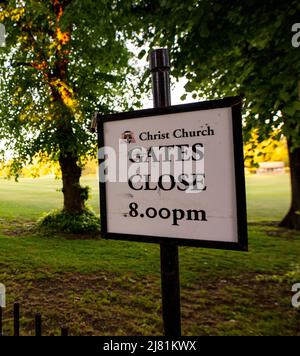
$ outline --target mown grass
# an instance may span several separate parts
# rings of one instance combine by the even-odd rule
[[[12,180],[5,180],[0,178],[0,216],[6,218],[15,218],[36,219],[43,213],[47,212],[52,209],[56,209],[62,205],[61,181],[50,178],[31,179],[27,178],[20,179],[19,184]],[[289,175],[277,175],[273,176],[265,175],[259,176],[253,175],[247,177],[247,199],[248,217],[249,221],[266,221],[279,220],[287,210],[290,198],[289,179]],[[91,186],[91,197],[88,203],[99,213],[99,204],[98,183],[96,177],[84,177],[81,184]]]
[[[32,334],[32,315],[38,311],[42,311],[46,334],[57,334],[60,323],[67,324],[72,335],[162,335],[160,289],[159,246],[151,244],[103,240],[99,238],[89,239],[75,239],[71,236],[42,234],[34,229],[34,222],[42,213],[61,205],[61,193],[57,191],[61,182],[43,178],[38,180],[25,179],[18,183],[0,180],[0,282],[5,283],[9,308],[5,312],[5,332],[10,333],[12,328],[11,309],[14,300],[22,301],[22,325],[24,334]],[[288,208],[289,200],[288,176],[252,176],[247,178],[248,213],[249,219],[249,252],[221,251],[197,248],[180,248],[180,258],[183,335],[300,335],[299,311],[291,306],[291,287],[294,282],[300,282],[300,233],[277,228],[274,222],[279,220]],[[85,178],[84,183],[92,186],[92,197],[90,204],[98,211],[97,179]]]

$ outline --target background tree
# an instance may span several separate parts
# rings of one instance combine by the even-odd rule
[[[137,24],[146,24],[143,36],[154,46],[170,47],[173,67],[172,73],[177,77],[184,76],[188,79],[186,90],[194,93],[194,97],[218,98],[243,93],[245,97],[245,140],[249,138],[253,129],[257,129],[260,140],[267,138],[274,129],[279,129],[287,137],[291,174],[292,201],[290,210],[280,225],[300,230],[300,88],[300,47],[296,48],[292,46],[292,26],[299,21],[300,4],[298,0],[290,0],[286,1],[276,0],[263,1],[259,0],[230,0],[225,1],[215,0],[167,0],[159,1],[144,1],[133,9]],[[137,44],[144,45],[143,41],[137,38]],[[294,44],[298,38],[294,38]]]
[[[129,100],[127,93],[133,86],[131,79],[137,75],[129,64],[131,55],[126,47],[124,38],[118,30],[121,26],[122,19],[115,10],[117,1],[108,1],[50,0],[46,1],[32,0],[10,0],[0,2],[0,22],[5,25],[7,34],[6,47],[0,49],[1,80],[0,95],[0,135],[2,154],[2,160],[6,151],[11,151],[10,164],[10,174],[17,176],[24,165],[32,162],[34,157],[46,157],[59,163],[62,174],[64,205],[64,211],[79,213],[84,209],[84,203],[87,197],[87,189],[80,186],[80,178],[85,159],[95,153],[96,145],[95,138],[89,131],[91,120],[95,111],[107,113],[116,108],[126,110],[139,105],[136,97]]]
[[[261,162],[283,162],[286,168],[289,164],[287,145],[285,137],[281,135],[280,139],[278,141],[278,132],[274,132],[268,139],[261,141],[258,140],[258,133],[253,129],[252,135],[248,143],[244,145],[244,159],[245,167],[256,170]]]

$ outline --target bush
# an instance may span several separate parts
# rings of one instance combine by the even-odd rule
[[[69,233],[96,233],[100,232],[100,220],[98,216],[89,208],[85,208],[81,213],[71,213],[64,210],[55,210],[48,213],[41,218],[38,222],[38,227],[60,232]]]

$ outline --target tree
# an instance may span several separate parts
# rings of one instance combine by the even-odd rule
[[[122,25],[122,19],[115,10],[117,1],[41,0],[11,0],[0,2],[0,22],[5,25],[7,36],[6,47],[0,49],[1,84],[0,89],[0,139],[2,143],[2,160],[7,150],[11,151],[10,164],[11,175],[18,176],[23,165],[33,162],[34,157],[46,157],[60,164],[62,175],[64,202],[64,211],[79,213],[83,211],[88,189],[80,186],[80,177],[86,158],[97,152],[95,138],[89,131],[92,116],[96,111],[105,114],[116,108],[127,110],[140,103],[134,98],[130,101],[126,95],[133,86],[132,79],[136,74],[130,65],[131,55],[126,47],[124,36],[118,30]]]
[[[254,130],[252,134],[251,138],[248,143],[244,145],[244,159],[245,167],[252,169],[256,169],[259,165],[259,163],[264,162],[277,161],[283,162],[287,167],[289,163],[287,147],[287,143],[285,137],[281,136],[279,140],[274,138],[279,134],[275,132],[267,139],[262,141],[258,141],[258,133]]]
[[[188,80],[186,90],[194,93],[194,97],[216,98],[243,93],[245,97],[244,113],[245,131],[245,140],[250,139],[252,129],[257,129],[261,141],[267,138],[274,130],[279,129],[287,137],[291,174],[292,201],[290,210],[280,225],[291,228],[300,229],[300,86],[300,50],[295,44],[300,44],[299,33],[292,32],[300,29],[294,24],[299,23],[300,2],[296,0],[283,1],[277,0],[262,1],[258,0],[230,0],[225,1],[215,0],[166,0],[160,1],[152,0],[143,2],[134,8],[137,27],[144,23],[144,39],[150,42],[152,46],[170,47],[173,67],[173,73],[176,77],[185,76]],[[144,45],[138,38],[137,43]]]

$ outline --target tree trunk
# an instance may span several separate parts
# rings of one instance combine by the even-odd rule
[[[76,157],[75,157],[70,154],[63,155],[59,159],[60,168],[61,166],[63,185],[63,190],[62,188],[64,199],[64,210],[68,212],[81,213],[84,208],[85,199],[82,193],[82,189],[80,186],[81,168],[77,165],[77,161]]]
[[[294,148],[292,151],[291,143],[288,138],[288,146],[290,166],[291,186],[291,193],[292,197],[290,210],[278,226],[282,227],[286,227],[287,228],[300,230],[300,147]]]

